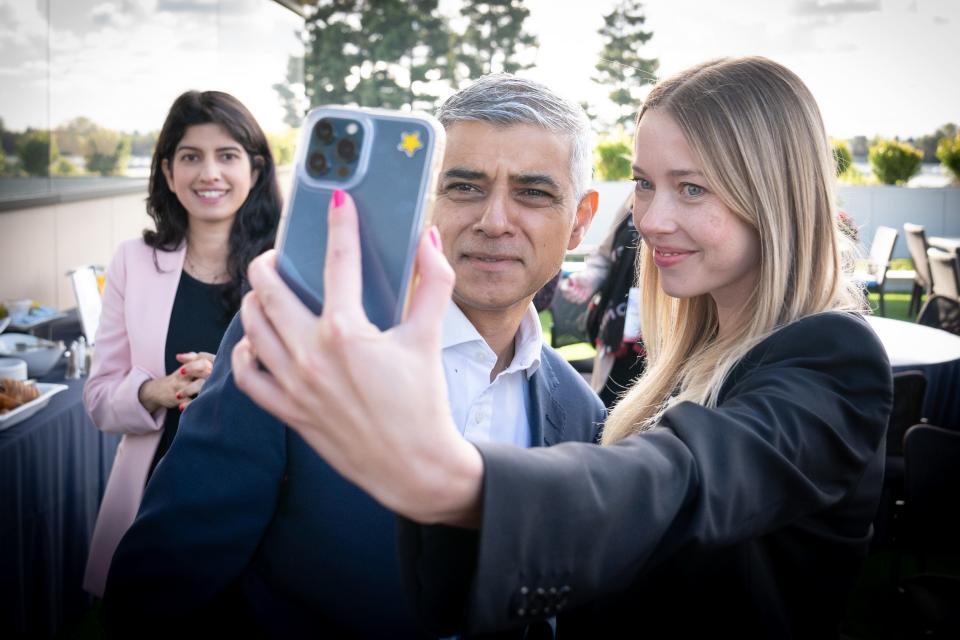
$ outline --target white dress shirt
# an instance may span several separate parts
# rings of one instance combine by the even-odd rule
[[[511,444],[526,448],[531,445],[528,411],[528,380],[539,368],[542,340],[542,332],[538,316],[531,302],[523,317],[514,342],[515,352],[512,362],[491,382],[490,374],[497,361],[497,356],[456,304],[451,301],[444,320],[442,342],[442,357],[452,415],[461,433],[471,442],[493,442]]]

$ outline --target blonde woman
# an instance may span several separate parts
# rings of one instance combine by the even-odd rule
[[[411,592],[424,619],[438,632],[485,632],[562,614],[556,623],[563,637],[612,637],[626,628],[648,637],[703,637],[721,632],[738,637],[835,637],[869,540],[883,472],[883,439],[892,397],[891,373],[882,346],[858,312],[863,301],[843,271],[832,189],[834,167],[819,111],[808,89],[790,70],[763,58],[741,58],[704,63],[657,84],[640,111],[636,136],[634,221],[643,239],[640,274],[648,368],[611,414],[600,446],[573,443],[537,451],[471,444],[459,438],[448,415],[438,354],[440,322],[453,279],[431,230],[419,248],[421,281],[408,322],[382,335],[366,322],[360,304],[356,215],[349,198],[332,209],[326,311],[315,319],[279,281],[270,254],[251,264],[252,292],[241,307],[247,337],[232,353],[236,380],[256,401],[299,431],[333,466],[388,507],[416,522],[454,527],[404,527],[403,545]]]

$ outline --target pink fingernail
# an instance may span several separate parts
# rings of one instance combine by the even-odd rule
[[[345,198],[345,191],[341,189],[338,189],[333,192],[332,199],[334,207],[338,208],[342,206],[344,202]]]
[[[180,374],[182,375],[186,375],[186,371],[185,367],[184,367],[180,369]]]
[[[441,250],[441,240],[437,229],[435,226],[430,228],[428,232],[428,236],[430,240],[433,245],[437,250]]]

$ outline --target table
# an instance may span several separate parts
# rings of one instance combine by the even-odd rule
[[[920,370],[926,375],[927,383],[923,414],[931,424],[948,428],[960,430],[960,337],[942,330],[913,323],[875,316],[867,316],[868,321],[879,337],[887,352],[893,371]]]
[[[119,441],[119,436],[103,434],[95,428],[83,408],[81,395],[84,379],[63,381],[65,368],[63,362],[41,381],[68,384],[69,388],[53,397],[47,407],[29,419],[0,433],[0,638],[51,637],[80,618],[90,606],[92,600],[81,588],[89,542],[102,495]]]

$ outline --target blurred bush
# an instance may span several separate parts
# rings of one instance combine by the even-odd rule
[[[621,128],[614,133],[602,138],[595,147],[594,158],[594,176],[595,180],[612,181],[626,180],[632,177],[632,159],[633,151],[631,138]]]
[[[937,146],[936,156],[947,169],[953,174],[955,182],[960,182],[960,133],[952,138],[945,137],[941,139]]]
[[[852,164],[853,158],[850,148],[846,141],[840,140],[834,140],[832,143],[834,156],[836,164],[836,174],[838,177],[847,174],[851,169],[855,170]]]
[[[868,157],[873,173],[881,183],[891,185],[903,185],[919,171],[923,156],[922,152],[911,145],[894,140],[879,139],[869,150]]]

